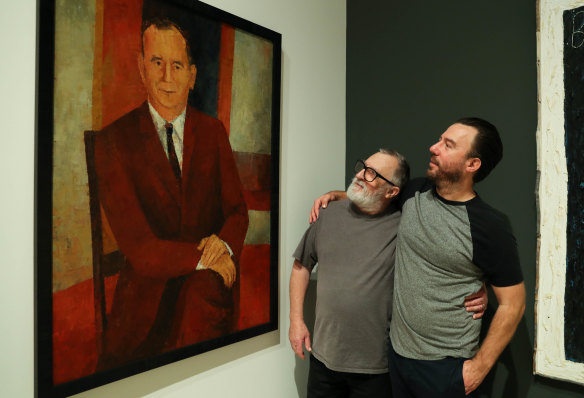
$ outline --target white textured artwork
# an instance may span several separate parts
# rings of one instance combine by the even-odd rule
[[[582,162],[584,144],[584,64],[584,0],[538,0],[538,94],[539,114],[537,138],[538,183],[538,262],[536,308],[536,335],[534,372],[539,375],[584,384],[584,315],[580,310],[584,305],[584,289],[580,288],[584,281],[584,204],[584,171],[578,162]]]

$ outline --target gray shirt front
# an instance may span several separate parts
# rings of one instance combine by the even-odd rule
[[[372,216],[359,212],[348,199],[330,203],[326,209],[321,209],[319,220],[308,228],[294,253],[294,257],[304,266],[310,270],[318,263],[317,299],[315,328],[312,341],[312,354],[331,370],[356,373],[380,374],[388,371],[387,351],[389,321],[391,317],[396,236],[400,215],[399,211],[391,210]]]
[[[391,331],[391,340],[394,350],[402,356],[415,359],[432,360],[450,357],[471,358],[478,350],[481,321],[473,319],[472,314],[465,311],[464,298],[478,291],[485,280],[498,287],[514,285],[522,281],[515,239],[507,220],[503,215],[483,202],[478,196],[466,202],[453,202],[440,197],[433,187],[422,181],[414,180],[404,194],[405,198],[398,235],[395,271],[395,290]]]

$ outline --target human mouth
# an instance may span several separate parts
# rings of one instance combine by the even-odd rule
[[[175,90],[167,89],[159,89],[160,92],[164,94],[174,94],[176,91]]]

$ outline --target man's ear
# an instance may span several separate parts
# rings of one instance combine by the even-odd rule
[[[466,167],[468,172],[470,173],[474,173],[480,168],[481,164],[482,164],[480,159],[475,157],[474,157],[467,159],[467,165]]]
[[[191,76],[189,80],[189,87],[192,91],[194,88],[194,87],[196,79],[197,69],[195,64],[191,64],[190,67],[190,72]]]
[[[400,189],[400,188],[396,186],[392,186],[386,191],[385,198],[388,199],[392,199],[399,195]]]

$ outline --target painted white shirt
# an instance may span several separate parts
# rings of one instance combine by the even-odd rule
[[[182,171],[183,157],[183,150],[184,128],[186,117],[186,107],[178,117],[171,121],[167,121],[159,115],[159,114],[152,105],[148,102],[150,113],[160,140],[168,158],[167,137],[165,124],[170,122],[173,126],[173,136],[172,134],[173,143],[181,171]]]

